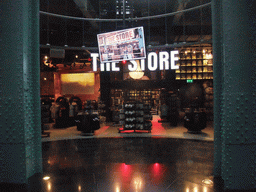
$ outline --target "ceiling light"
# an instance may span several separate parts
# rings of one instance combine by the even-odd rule
[[[43,180],[49,180],[51,178],[49,176],[45,176],[44,178],[43,176]]]
[[[140,63],[139,60],[136,60],[137,64],[137,69],[134,71],[129,72],[130,77],[134,79],[139,79],[143,77],[144,73],[141,69],[140,67]]]
[[[203,182],[202,183],[209,185],[212,185],[213,183],[213,181],[209,179],[205,179],[201,181]]]

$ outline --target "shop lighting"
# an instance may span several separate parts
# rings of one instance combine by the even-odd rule
[[[76,55],[75,58],[78,58],[78,55]]]
[[[118,183],[117,183],[115,187],[115,192],[120,192],[120,187]]]
[[[143,77],[144,76],[144,72],[141,70],[139,60],[136,60],[137,64],[138,65],[136,70],[134,71],[129,72],[130,77],[134,79],[139,79]]]
[[[49,176],[45,176],[44,178],[43,176],[43,180],[49,180],[51,178]]]
[[[48,79],[44,77],[45,82],[46,80]]]
[[[207,185],[212,185],[213,183],[213,181],[209,179],[205,179],[201,181],[203,182],[202,183],[206,184]]]
[[[44,59],[47,60],[48,60],[48,56],[45,56]]]
[[[51,183],[48,183],[48,191],[51,191]]]

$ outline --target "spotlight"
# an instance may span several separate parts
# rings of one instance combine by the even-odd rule
[[[213,181],[209,179],[205,179],[201,181],[203,182],[202,183],[206,184],[207,185],[212,185],[213,183]]]
[[[49,176],[45,176],[44,178],[43,176],[43,180],[49,180],[51,178]]]

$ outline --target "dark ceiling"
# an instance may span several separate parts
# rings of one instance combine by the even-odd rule
[[[123,21],[113,22],[104,22],[76,20],[50,16],[40,13],[40,44],[45,45],[48,43],[53,46],[62,46],[67,45],[70,47],[80,47],[84,45],[87,47],[97,47],[97,34],[131,27],[142,26],[144,27],[145,39],[147,45],[159,45],[170,44],[181,41],[198,41],[200,37],[207,36],[211,36],[211,7],[209,6],[192,11],[171,16],[154,19],[150,19],[134,21],[125,21],[125,27]],[[119,0],[40,0],[40,11],[48,12],[62,15],[66,15],[76,17],[110,19],[115,19],[124,18],[120,13],[123,2]],[[126,16],[127,19],[132,18],[156,15],[178,11],[201,5],[210,2],[210,0],[165,0],[161,1],[157,0],[127,0],[126,11],[130,12]]]

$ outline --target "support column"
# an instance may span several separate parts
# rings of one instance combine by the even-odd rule
[[[220,24],[213,22],[213,41],[220,47],[222,46],[223,80],[222,86],[223,104],[221,104],[222,111],[220,129],[222,147],[219,144],[219,140],[215,140],[215,146],[218,146],[215,156],[215,174],[218,175],[221,164],[221,176],[224,181],[224,186],[226,190],[235,190],[239,191],[256,189],[256,113],[256,57],[255,53],[256,37],[256,28],[255,1],[251,0],[244,1],[236,0],[231,1],[227,0],[221,0],[222,7],[220,11],[222,15],[223,27],[222,35],[223,39],[222,43],[216,39],[214,32]],[[215,80],[216,88],[221,87],[219,82]],[[217,116],[219,112],[215,107],[214,115]],[[213,17],[216,17],[215,12],[217,11],[213,10]],[[213,52],[218,52],[216,45]],[[214,60],[220,59],[215,54]],[[217,0],[212,3],[217,5]],[[216,74],[217,67],[214,72]],[[217,136],[219,139],[219,132]],[[222,151],[220,155],[220,148]]]
[[[0,2],[1,34],[0,38],[1,43],[0,62],[0,148],[0,183],[28,184],[29,178],[38,173],[42,173],[41,127],[40,92],[39,44],[39,1],[35,0],[6,0]]]
[[[222,51],[222,22],[221,1],[219,0],[213,0],[211,5],[212,11],[212,25],[213,47],[213,57],[214,57],[213,61],[214,79],[213,77],[214,91],[214,145],[214,176],[217,177],[221,177],[221,158],[222,144],[221,135],[222,129],[221,131],[222,125],[221,127],[222,108],[223,98],[222,100],[223,94],[222,95],[223,90],[223,86],[222,86],[224,79],[223,72]]]

